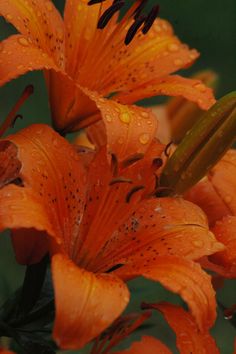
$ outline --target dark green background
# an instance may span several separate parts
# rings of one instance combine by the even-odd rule
[[[198,49],[201,53],[201,57],[192,69],[186,70],[186,75],[201,69],[211,68],[219,74],[220,80],[217,97],[236,89],[236,0],[198,0],[161,0],[157,1],[161,6],[160,16],[171,21],[178,36],[192,47]],[[25,120],[17,122],[16,129],[34,122],[49,122],[50,116],[46,92],[41,73],[30,73],[14,81],[0,89],[0,115],[2,121],[19,96],[26,84],[34,83],[35,92],[21,110]],[[0,240],[0,301],[4,300],[15,288],[21,284],[24,269],[16,264],[11,248],[8,235],[3,234]],[[132,312],[138,308],[142,300],[148,301],[171,300],[179,302],[178,298],[168,293],[158,285],[144,280],[139,280],[131,283],[131,287],[133,291],[133,299],[129,308]],[[233,339],[236,334],[232,326],[220,315],[213,331],[218,344],[223,354],[229,354],[233,352]],[[164,340],[172,349],[174,345],[174,335],[159,315],[155,315],[150,322],[156,326],[142,331],[141,333],[154,335]],[[219,292],[220,301],[229,306],[236,302],[236,288],[235,281],[227,281],[226,287]],[[5,38],[16,30],[0,19],[0,39]],[[64,4],[62,0],[53,1],[61,10]]]

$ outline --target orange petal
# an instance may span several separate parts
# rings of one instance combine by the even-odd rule
[[[147,336],[143,336],[140,342],[134,342],[129,349],[122,351],[116,352],[113,354],[141,354],[145,353],[150,354],[171,354],[171,352],[168,348],[167,346],[166,346],[157,339],[153,337]]]
[[[53,226],[53,234],[66,250],[69,254],[73,254],[73,246],[75,241],[78,237],[79,221],[82,216],[84,206],[85,184],[85,178],[86,172],[79,154],[75,150],[68,142],[53,130],[45,125],[33,125],[13,135],[9,136],[7,141],[12,141],[17,148],[17,156],[22,166],[19,176],[24,187],[18,187],[14,202],[11,200],[11,205],[9,219],[14,218],[15,211],[24,201],[24,193],[36,195],[36,199],[31,201],[39,207],[46,211],[47,218]],[[30,211],[25,207],[25,215],[30,215],[24,218],[29,225],[22,224],[9,226],[8,227],[17,229],[22,227],[33,228],[39,224],[36,215],[31,221]],[[7,187],[1,190],[3,200],[7,194]],[[14,190],[15,186],[8,186]],[[39,228],[39,230],[44,230],[44,228]],[[3,224],[6,222],[4,218]],[[23,202],[21,199],[22,194]]]
[[[129,300],[129,293],[127,287],[122,281],[115,277],[107,274],[98,274],[96,275],[78,267],[71,261],[60,253],[52,257],[52,270],[55,293],[56,309],[56,318],[53,336],[60,348],[66,349],[77,349],[81,348],[88,342],[97,336],[111,324],[122,312],[125,308]]]
[[[176,335],[177,343],[177,347],[181,354],[204,354],[207,352],[213,354],[220,354],[219,350],[216,345],[215,341],[208,331],[200,332],[192,315],[179,306],[174,305],[165,303],[151,305],[151,307],[160,311],[164,316],[170,326],[174,331]]]
[[[35,46],[31,44],[27,38],[21,35],[14,35],[3,41],[0,44],[0,63],[2,63],[0,66],[0,86],[17,77],[29,71],[35,70],[48,69],[58,70],[54,60]]]
[[[163,78],[159,79],[154,79],[147,83],[139,86],[132,90],[125,92],[120,93],[116,98],[120,100],[121,102],[130,104],[146,97],[150,97],[159,95],[176,96],[180,96],[185,98],[188,100],[198,104],[200,108],[206,110],[210,108],[215,102],[215,100],[212,89],[206,86],[199,80],[190,79],[175,75],[176,76],[167,76]]]
[[[110,163],[107,158],[107,153],[105,148],[101,149],[97,154],[89,167],[87,193],[86,208],[81,225],[80,234],[77,247],[74,249],[77,254],[76,259],[82,263],[84,267],[92,267],[93,270],[102,265],[104,248],[113,234],[117,233],[119,226],[123,225],[137,207],[137,203],[147,194],[151,185],[154,190],[153,165],[153,158],[159,156],[163,146],[158,143],[153,142],[145,156],[137,154],[126,160],[120,165],[113,155]],[[104,271],[109,270],[105,267]],[[138,161],[134,159],[138,157]]]
[[[15,352],[10,351],[6,349],[1,349],[0,347],[0,354],[15,354]]]
[[[218,221],[213,229],[213,231],[219,241],[223,243],[227,247],[224,251],[216,253],[209,258],[214,263],[225,268],[225,272],[229,271],[228,272],[230,277],[234,274],[236,277],[236,236],[235,232],[236,228],[236,216],[229,216],[224,218],[220,221]]]
[[[64,26],[63,21],[58,11],[51,0],[32,0],[28,1],[22,0],[1,0],[0,7],[0,15],[4,17],[9,22],[13,24],[17,29],[21,33],[37,47],[42,49],[50,57],[54,58],[56,63],[60,66],[63,64],[64,58]],[[14,50],[15,59],[17,60],[17,56],[23,51],[23,47],[20,47],[21,51]],[[33,57],[30,61],[32,61]]]
[[[149,110],[134,106],[128,106],[122,105],[112,100],[105,99],[100,97],[96,94],[84,89],[84,92],[94,101],[101,112],[107,135],[107,150],[115,154],[120,160],[136,153],[145,153],[152,141],[156,133],[157,123],[154,114]]]
[[[236,150],[229,150],[216,166],[211,170],[208,177],[210,181],[217,193],[221,198],[227,206],[231,212],[231,215],[236,215],[236,197],[235,193],[236,185]]]
[[[155,266],[159,256],[174,255],[184,257],[190,260],[196,260],[203,256],[212,254],[223,249],[225,247],[217,241],[214,236],[209,230],[205,214],[195,205],[180,198],[166,198],[143,200],[138,206],[136,203],[136,209],[129,218],[125,219],[122,224],[106,244],[102,251],[99,258],[99,263],[101,267],[106,267],[111,268],[117,264],[125,264],[129,267],[130,264],[145,268],[147,266],[151,265]],[[120,276],[125,270],[125,266],[120,269]]]
[[[206,177],[193,187],[185,194],[185,198],[201,207],[201,208],[207,215],[210,226],[213,226],[217,220],[219,220],[223,217],[231,214],[230,210],[221,198],[217,193],[214,187]]]
[[[46,79],[48,89],[53,121],[58,132],[66,133],[76,131],[89,125],[100,119],[97,115],[99,112],[96,105],[82,90],[79,86],[76,86],[76,82],[65,73],[61,72],[49,71],[51,72],[47,72]]]
[[[23,264],[28,264],[35,263],[41,259],[47,249],[47,243],[46,234],[41,231],[46,231],[49,235],[54,236],[55,234],[47,214],[47,209],[42,204],[36,193],[30,189],[28,189],[14,185],[10,185],[0,189],[0,229],[3,230],[8,228],[13,230],[22,229],[21,234],[15,234],[13,243],[15,247],[17,260]]]
[[[200,206],[204,210],[208,217],[211,225],[213,226],[217,220],[221,220],[224,216],[231,215],[236,215],[236,198],[235,194],[236,184],[236,150],[229,150],[225,155],[218,163],[209,173],[207,177],[200,182],[194,187],[186,194],[186,198],[192,201]]]
[[[0,187],[2,187],[7,184],[15,180],[19,177],[19,173],[21,168],[21,163],[17,158],[17,149],[15,145],[7,141],[3,141],[0,145]]]
[[[64,14],[65,29],[66,41],[66,53],[67,61],[66,70],[70,76],[75,77],[83,68],[83,66],[87,64],[82,62],[89,50],[94,49],[94,53],[96,53],[96,40],[100,39],[98,44],[101,45],[104,39],[105,34],[107,30],[105,28],[105,33],[101,33],[101,31],[97,29],[98,20],[101,14],[101,7],[103,9],[111,5],[111,1],[107,0],[103,5],[99,4],[95,4],[92,6],[88,6],[88,0],[72,0],[67,2],[66,0]]]
[[[158,281],[169,290],[180,295],[186,302],[201,331],[203,331],[209,328],[214,324],[216,317],[216,307],[215,294],[211,282],[211,277],[201,269],[200,265],[186,259],[174,256],[160,256],[156,258],[155,264],[151,265],[146,265],[142,268],[135,265],[123,267],[123,272],[121,267],[117,274],[123,278],[129,278],[135,275],[142,275],[147,278],[153,280]]]
[[[116,25],[112,24],[107,27],[107,36],[106,41],[99,42],[103,38],[93,37],[97,42],[93,44],[97,51],[90,51],[86,58],[81,74],[80,72],[81,85],[100,92],[105,95],[114,92],[126,91],[130,89],[135,89],[138,85],[146,83],[154,78],[160,78],[165,76],[189,65],[198,57],[198,53],[194,50],[189,50],[187,46],[183,45],[173,33],[171,26],[168,22],[161,19],[157,19],[147,35],[144,35],[140,32],[128,47],[124,43],[124,39],[127,32],[127,26],[131,25],[132,19],[127,22],[121,21],[121,23]],[[92,86],[87,84],[92,81]],[[85,72],[89,73],[86,78]]]

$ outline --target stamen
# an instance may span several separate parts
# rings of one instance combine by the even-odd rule
[[[230,308],[224,310],[224,318],[228,320],[231,320],[236,314],[236,304],[234,305]]]
[[[111,156],[111,168],[112,174],[115,178],[118,174],[118,160],[116,155],[112,153]]]
[[[14,128],[15,124],[17,120],[17,119],[21,119],[22,121],[23,117],[21,114],[17,114],[14,118],[14,119],[11,124],[11,128]]]
[[[168,143],[165,148],[164,153],[166,157],[169,157],[170,155],[169,149],[173,143],[172,141]]]
[[[160,158],[156,158],[154,159],[153,159],[152,163],[152,167],[156,170],[160,168],[163,164],[163,160]]]
[[[106,0],[90,0],[88,3],[89,6],[100,3],[104,2]]]
[[[173,189],[168,187],[159,187],[154,191],[153,195],[157,197],[166,197],[173,193]]]
[[[135,19],[135,21],[131,26],[128,31],[125,38],[125,44],[128,45],[132,40],[139,29],[145,21],[147,19],[143,15]]]
[[[102,29],[106,26],[111,19],[114,14],[121,9],[124,5],[124,1],[123,0],[120,0],[113,2],[113,4],[103,13],[98,22],[97,28]]]
[[[107,271],[107,273],[113,272],[114,271],[122,267],[124,265],[122,264],[118,264],[114,266]]]
[[[145,21],[144,28],[143,26],[142,33],[145,34],[146,34],[152,26],[159,12],[160,8],[159,4],[158,6],[157,4],[156,6],[154,6],[147,17]]]
[[[8,115],[3,123],[0,128],[0,137],[5,133],[8,128],[14,126],[14,124],[17,118],[22,117],[19,115],[17,115],[17,113],[20,108],[32,93],[33,93],[34,89],[32,85],[28,85],[24,90],[20,98],[16,103]]]
[[[145,7],[147,3],[148,0],[141,0],[141,4],[137,7],[133,14],[134,19],[136,20],[141,14],[141,13]]]
[[[126,159],[122,162],[122,168],[126,168],[140,160],[143,159],[144,155],[143,153],[139,153],[135,154]]]
[[[137,192],[145,188],[145,186],[141,185],[140,186],[136,186],[131,189],[128,193],[126,197],[126,203],[129,203],[133,195]]]
[[[130,179],[128,179],[124,177],[117,177],[119,178],[115,178],[110,181],[109,185],[112,185],[120,183],[127,183],[131,184],[134,182]]]

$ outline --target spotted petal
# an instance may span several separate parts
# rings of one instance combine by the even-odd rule
[[[62,243],[69,254],[73,251],[73,241],[78,237],[78,221],[82,215],[84,205],[85,181],[85,171],[79,156],[71,145],[46,125],[34,125],[25,129],[14,135],[8,137],[8,142],[13,143],[17,150],[17,159],[21,164],[21,169],[18,175],[22,186],[17,186],[13,184],[4,187],[0,190],[1,210],[0,224],[2,229],[5,228],[17,229],[26,228],[33,228],[39,231],[47,231],[50,235],[55,237],[57,242]],[[40,247],[34,248],[32,244],[33,250],[26,247],[20,247],[21,250],[25,249],[26,253],[18,256],[22,259],[34,258],[32,251],[36,252],[35,257],[37,258]],[[18,233],[16,244],[20,240],[27,242],[28,238],[28,232],[23,238],[22,233],[20,237]],[[0,145],[5,146],[7,140],[2,140]],[[38,235],[36,238],[38,243]]]
[[[14,35],[3,41],[0,44],[0,63],[2,63],[0,66],[0,86],[17,77],[24,74],[29,71],[35,70],[48,69],[52,69],[57,70],[57,66],[51,57],[31,43],[29,41],[26,36],[18,35]]]
[[[159,79],[154,79],[149,82],[142,85],[138,86],[133,89],[129,91],[120,93],[117,97],[121,102],[130,104],[139,100],[143,99],[143,97],[150,97],[159,95],[176,96],[180,96],[188,100],[198,104],[200,108],[206,110],[210,108],[215,102],[215,100],[212,89],[207,87],[199,80],[189,79],[180,76],[174,75],[172,76],[167,76],[163,78]]]
[[[50,57],[54,59],[55,63],[60,66],[63,65],[64,57],[64,26],[63,21],[58,11],[51,0],[2,0],[0,4],[0,15],[4,17],[8,21],[13,24],[20,33],[29,39],[31,43],[45,52]],[[20,52],[15,49],[14,54],[16,59]],[[23,51],[22,47],[20,51]]]

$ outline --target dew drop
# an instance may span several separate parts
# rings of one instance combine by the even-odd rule
[[[175,59],[174,61],[174,65],[178,66],[183,65],[183,61],[180,59]]]
[[[140,143],[144,145],[148,143],[150,139],[150,135],[148,133],[144,133],[140,135],[139,139]]]
[[[144,118],[148,118],[149,116],[148,112],[143,111],[142,113],[141,111],[141,116]]]
[[[203,84],[199,83],[197,83],[194,87],[198,90],[203,93],[206,92],[206,88]]]
[[[122,113],[121,113],[119,117],[122,122],[126,124],[129,124],[130,122],[130,114],[126,112]]]
[[[47,1],[49,2],[46,2],[46,7],[49,12],[51,12],[53,10],[53,6],[51,2]]]
[[[11,14],[7,14],[6,17],[7,20],[11,21],[13,18]]]
[[[106,116],[105,114],[105,117],[107,121],[107,122],[111,122],[112,121],[112,117],[111,116],[107,114]]]
[[[23,46],[29,46],[29,43],[27,39],[23,37],[20,37],[18,40],[19,43]]]
[[[173,43],[172,43],[168,45],[168,50],[171,52],[177,52],[179,50],[179,46],[177,44]]]
[[[192,242],[193,246],[194,246],[198,248],[202,247],[203,245],[203,241],[201,240],[195,240]]]

